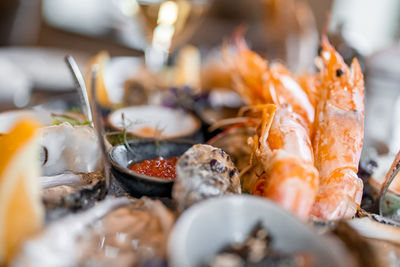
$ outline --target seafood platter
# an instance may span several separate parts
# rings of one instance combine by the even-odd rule
[[[320,39],[321,48],[315,60],[315,72],[294,74],[281,62],[270,61],[250,49],[242,32],[238,31],[219,50],[220,62],[211,69],[206,59],[189,74],[178,64],[167,73],[151,73],[143,67],[119,83],[107,84],[107,70],[117,58],[110,58],[106,52],[99,53],[88,65],[84,76],[69,62],[82,101],[67,110],[52,110],[41,107],[0,113],[0,266],[219,266],[400,266],[400,181],[396,176],[400,168],[400,153],[393,161],[376,169],[376,158],[361,158],[364,132],[364,77],[357,59],[347,64],[325,36]],[[218,72],[218,79],[211,79]]]

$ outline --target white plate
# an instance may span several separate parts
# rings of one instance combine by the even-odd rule
[[[64,61],[64,56],[71,53],[77,61],[82,71],[89,57],[85,52],[66,50],[55,48],[18,47],[7,47],[5,48],[0,48],[0,61],[11,62],[15,68],[20,70],[34,87],[54,91],[63,91],[75,88],[73,79]],[[9,80],[4,80],[3,83],[13,83],[12,76]],[[3,88],[7,88],[5,85]]]
[[[257,222],[262,222],[263,226],[270,232],[273,239],[273,248],[283,253],[302,252],[309,252],[316,258],[315,266],[352,266],[345,253],[336,241],[319,236],[307,226],[275,204],[265,199],[248,195],[232,195],[207,200],[193,206],[183,213],[175,225],[169,237],[168,245],[169,265],[174,267],[199,266],[211,259],[225,246],[233,242],[242,242]]]
[[[49,125],[52,123],[51,112],[42,110],[12,110],[14,111],[9,111],[1,113],[0,114],[0,133],[6,133],[10,130],[17,120],[24,118],[28,118],[27,117],[36,119],[38,122],[44,125]]]
[[[165,139],[172,138],[185,137],[195,133],[200,127],[200,121],[192,115],[179,110],[158,106],[144,105],[146,106],[137,106],[129,107],[117,110],[110,114],[108,118],[110,125],[122,131],[123,127],[122,114],[124,114],[125,120],[126,130],[131,133],[137,136],[151,138],[156,137],[167,138]],[[150,131],[145,131],[145,129],[150,129]],[[154,133],[158,131],[160,134]]]

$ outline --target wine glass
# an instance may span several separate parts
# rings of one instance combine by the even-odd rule
[[[210,0],[137,0],[140,22],[140,26],[145,34],[148,46],[145,50],[145,56],[146,66],[151,70],[156,72],[162,69],[166,64],[170,55],[175,49],[179,45],[186,41],[194,31],[200,22],[202,17],[207,10],[210,4]]]

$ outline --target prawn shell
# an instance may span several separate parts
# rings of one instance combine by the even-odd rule
[[[319,182],[318,177],[318,171],[313,166],[306,162],[303,162],[297,158],[289,157],[280,157],[278,155],[274,157],[270,163],[266,173],[267,178],[264,183],[263,188],[254,188],[262,191],[262,196],[266,197],[280,204],[284,208],[292,212],[305,221],[309,215],[316,196],[318,191]],[[255,187],[261,186],[256,184]]]
[[[360,205],[363,187],[362,181],[358,178],[357,173],[362,149],[364,128],[364,79],[358,62],[355,58],[350,68],[346,65],[341,57],[329,43],[326,37],[323,37],[322,44],[321,61],[318,87],[321,93],[317,107],[315,129],[313,144],[315,155],[315,163],[320,175],[320,189],[312,210],[312,215],[327,220],[334,220],[353,217]]]
[[[363,116],[360,112],[354,111],[345,111],[327,102],[319,116],[319,126],[314,141],[315,165],[319,171],[322,179],[329,177],[330,173],[339,168],[349,168],[355,171],[357,171],[363,143],[363,128],[364,130]]]
[[[360,206],[363,189],[363,184],[362,180],[358,178],[356,173],[350,169],[339,169],[331,175],[325,183],[320,185],[320,189],[314,205],[310,214],[326,220],[336,220],[342,218],[352,218]]]

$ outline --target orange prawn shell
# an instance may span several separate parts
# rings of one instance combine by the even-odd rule
[[[312,210],[313,215],[323,219],[332,220],[352,217],[358,208],[361,201],[363,186],[362,182],[357,176],[358,166],[362,150],[364,127],[364,86],[363,75],[358,61],[354,59],[350,68],[344,63],[342,58],[329,43],[326,37],[322,37],[322,49],[319,66],[320,70],[318,87],[320,96],[316,111],[316,119],[314,129],[313,147],[314,149],[315,163],[320,175],[320,189]]]
[[[290,105],[295,113],[299,114],[305,121],[307,125],[307,127],[314,122],[315,110],[306,92],[303,88],[293,76],[286,67],[279,63],[272,63],[269,69],[268,75],[264,75],[264,91],[268,91],[272,98],[275,104],[280,106],[285,105]]]
[[[326,38],[323,38],[321,56],[324,66],[320,70],[320,79],[319,90],[321,95],[320,100],[317,106],[317,114],[315,130],[315,134],[313,142],[315,158],[315,165],[320,172],[321,178],[326,178],[333,171],[340,168],[350,168],[357,172],[363,143],[364,121],[364,81],[360,66],[355,58],[350,69],[349,69],[341,57],[328,42]]]
[[[310,73],[306,73],[301,75],[297,77],[297,81],[306,93],[310,101],[315,110],[319,97],[319,93],[317,89],[318,85],[318,80],[315,74]]]
[[[328,99],[332,105],[344,110],[353,110],[359,112],[364,116],[364,80],[361,68],[357,59],[353,59],[350,69],[345,63],[343,59],[330,44],[326,37],[323,37],[322,42],[322,50],[320,59],[322,60],[324,66],[319,66],[320,70],[320,78],[319,91],[321,96],[321,100]]]
[[[358,171],[358,166],[362,148],[363,140],[363,116],[357,112],[344,113],[341,109],[339,109],[328,102],[323,108],[319,116],[319,124],[315,134],[314,148],[315,164],[320,173],[321,179],[329,178],[331,173],[340,168],[349,168],[356,172]]]
[[[317,194],[319,185],[318,172],[313,166],[308,163],[300,161],[298,158],[288,157],[281,158],[277,155],[275,159],[270,162],[268,169],[264,175],[255,184],[252,191],[253,194],[269,198],[270,199],[281,204],[286,209],[294,213],[302,219],[307,219],[311,211],[315,198]]]
[[[291,155],[311,164],[314,162],[314,158],[313,151],[308,129],[304,126],[303,121],[301,117],[295,113],[291,112],[289,108],[281,108],[277,111],[268,134],[268,145],[269,149],[274,150],[283,150]]]
[[[276,63],[269,65],[262,57],[248,48],[243,36],[243,31],[237,31],[235,35],[234,41],[236,49],[236,53],[230,53],[225,46],[223,52],[225,61],[231,66],[232,74],[232,78],[235,90],[239,93],[248,105],[267,104],[275,104],[279,106],[290,105],[295,113],[299,114],[304,120],[305,124],[309,130],[313,122],[315,110],[306,93],[293,76],[282,64]]]
[[[302,125],[300,116],[293,112],[288,108],[278,108],[275,112],[273,119],[268,131],[261,134],[258,144],[257,157],[261,162],[264,167],[264,172],[253,187],[252,192],[254,194],[266,197],[278,203],[286,209],[294,213],[302,219],[307,219],[318,191],[319,180],[318,176],[318,172],[313,165],[313,156],[311,142],[307,131]]]
[[[262,112],[261,123],[257,128],[257,135],[249,139],[249,143],[253,148],[258,163],[261,163],[263,171],[251,190],[253,194],[264,196],[277,202],[286,209],[294,213],[303,219],[307,219],[317,195],[319,182],[318,172],[314,166],[312,146],[310,138],[311,130],[315,117],[315,110],[306,92],[299,84],[296,79],[283,65],[276,63],[270,65],[257,54],[249,49],[244,41],[242,32],[238,31],[235,36],[236,54],[231,54],[225,49],[225,60],[231,65],[234,88],[247,104]],[[260,119],[258,112],[255,117]],[[251,163],[253,163],[253,156],[251,156]]]
[[[337,170],[330,176],[329,180],[320,185],[320,190],[316,198],[316,201],[312,209],[311,214],[317,217],[327,220],[336,220],[342,218],[351,218],[359,208],[362,196],[363,188],[363,181],[357,177],[356,173],[349,169],[343,168],[338,170]]]

